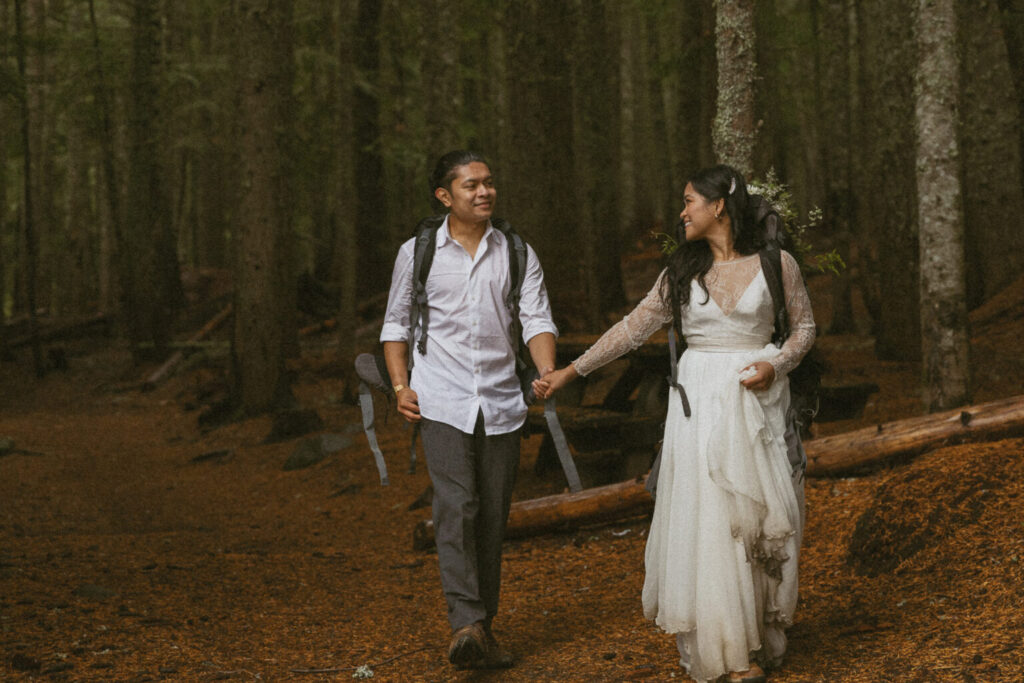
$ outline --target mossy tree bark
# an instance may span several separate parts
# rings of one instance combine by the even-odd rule
[[[756,133],[754,106],[754,88],[757,68],[754,26],[754,0],[718,0],[715,31],[718,72],[718,89],[717,108],[713,132],[715,153],[719,162],[732,166],[749,179],[753,172],[753,158]]]
[[[954,407],[967,403],[969,398],[968,325],[965,295],[963,214],[961,205],[960,160],[957,136],[958,59],[956,49],[956,15],[953,0],[918,0],[915,19],[918,54],[915,90],[917,142],[917,179],[919,210],[920,279],[923,373],[926,406],[932,411]]]
[[[289,141],[292,77],[291,1],[287,0],[241,0],[238,6],[239,18],[237,67],[241,79],[240,118],[242,153],[242,196],[236,228],[234,329],[232,338],[233,394],[241,409],[252,415],[281,405],[289,396],[285,359],[295,343],[295,282],[292,271],[292,242],[289,205],[291,146]]]

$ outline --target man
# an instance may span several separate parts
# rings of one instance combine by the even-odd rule
[[[400,412],[410,422],[419,423],[428,469],[434,487],[433,518],[442,584],[453,634],[447,657],[457,668],[504,668],[513,665],[513,657],[497,643],[490,626],[497,611],[500,582],[501,547],[520,455],[520,434],[527,412],[514,362],[518,340],[511,338],[512,318],[505,299],[511,285],[508,237],[490,223],[497,194],[487,161],[474,152],[454,151],[441,157],[431,177],[432,194],[449,213],[437,232],[435,252],[426,285],[428,329],[424,352],[412,348],[415,371],[409,380],[409,344],[415,322],[411,320],[415,238],[402,245],[396,260],[381,339]],[[556,329],[552,321],[540,263],[528,246],[526,269],[521,291],[519,319],[533,362],[543,375],[554,368]]]

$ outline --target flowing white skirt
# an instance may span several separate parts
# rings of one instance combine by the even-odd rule
[[[740,370],[754,361],[770,359],[779,352],[773,345],[756,351],[702,351],[688,348],[679,364],[679,377],[693,409],[688,419],[674,391],[670,397],[654,514],[645,553],[646,574],[643,595],[644,614],[669,633],[676,633],[682,664],[697,681],[710,681],[729,671],[745,671],[751,662],[777,666],[786,648],[785,628],[791,625],[797,598],[797,563],[803,523],[802,478],[798,484],[792,476],[784,439],[785,415],[789,400],[788,379],[778,378],[766,392],[752,392],[739,385]]]

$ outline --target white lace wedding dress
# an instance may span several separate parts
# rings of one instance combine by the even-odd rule
[[[777,666],[786,648],[785,628],[791,625],[797,598],[797,561],[803,526],[802,482],[791,476],[784,435],[789,396],[787,375],[812,345],[816,333],[810,303],[794,258],[783,251],[783,281],[792,332],[781,350],[770,343],[773,327],[772,300],[756,254],[714,265],[706,278],[710,297],[693,281],[689,303],[680,314],[687,347],[678,364],[678,382],[685,388],[692,410],[688,419],[674,389],[670,396],[654,513],[645,553],[646,574],[642,597],[645,615],[668,632],[676,634],[682,664],[697,681],[710,681],[729,671],[745,671],[751,662]],[[664,273],[639,305],[572,364],[583,376],[637,346],[672,319],[670,308],[661,298]],[[767,391],[751,392],[740,385],[740,370],[760,359],[776,367],[776,379]]]

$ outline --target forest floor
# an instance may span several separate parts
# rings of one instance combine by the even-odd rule
[[[282,466],[305,437],[266,444],[272,418],[262,416],[201,431],[196,406],[215,371],[197,366],[147,393],[124,389],[123,382],[140,378],[126,351],[101,339],[67,343],[68,370],[35,380],[26,354],[0,368],[0,433],[22,450],[0,454],[0,680],[134,681],[285,680],[338,681],[369,674],[382,681],[555,681],[688,680],[677,663],[674,639],[643,618],[640,604],[647,519],[506,542],[499,637],[519,658],[514,670],[486,673],[455,673],[444,658],[449,635],[434,553],[412,549],[412,528],[430,509],[408,509],[430,483],[423,467],[408,475],[403,464],[408,435],[392,411],[378,431],[392,470],[392,486],[381,489],[355,406],[343,403],[329,343],[304,349],[294,390],[301,403],[317,412],[341,449],[312,467],[287,471]],[[947,447],[855,476],[807,480],[807,529],[800,561],[801,593],[787,657],[771,681],[1020,681],[1024,665],[1024,437],[993,442]],[[879,387],[859,419],[819,425],[820,434],[835,433],[920,413],[918,365],[875,361],[870,337],[850,335],[819,340],[832,366],[829,382],[876,382]],[[1019,393],[1024,372],[1024,284],[1022,280],[972,314],[977,403]],[[558,492],[563,483],[533,474],[539,436],[525,440],[517,499]]]

